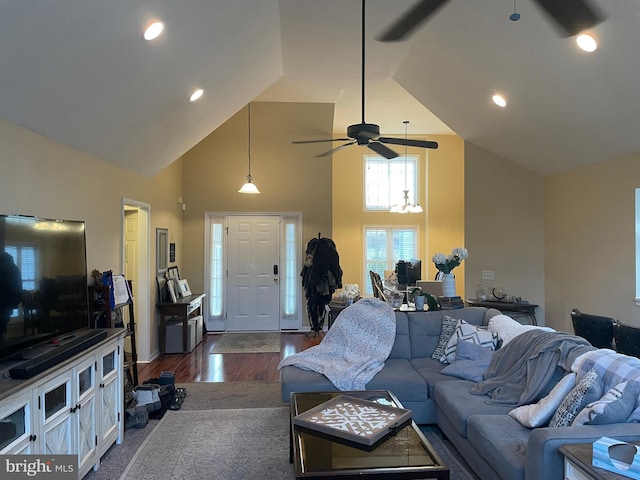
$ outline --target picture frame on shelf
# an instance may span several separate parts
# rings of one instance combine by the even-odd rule
[[[175,285],[173,280],[169,279],[168,281],[167,279],[167,284],[169,295],[169,299],[172,303],[176,303],[178,299],[178,296],[176,290]]]
[[[179,273],[178,267],[176,266],[171,266],[173,267],[168,267],[167,272],[167,278],[173,280],[177,280],[180,278]]]
[[[168,297],[168,293],[167,280],[164,273],[156,275],[158,294],[158,299],[157,303],[159,304],[168,303],[169,298]]]
[[[188,283],[187,279],[179,279],[178,282],[180,289],[180,295],[183,297],[191,296],[192,294],[191,290]]]

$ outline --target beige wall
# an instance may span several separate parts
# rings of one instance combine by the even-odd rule
[[[148,179],[109,164],[7,122],[0,121],[0,154],[3,174],[0,178],[0,212],[55,218],[82,220],[86,221],[87,263],[89,273],[91,269],[121,271],[122,197],[151,204],[151,237],[155,240],[155,228],[159,226],[169,227],[174,237],[181,239],[181,222],[174,198],[175,192],[180,191],[182,180],[180,162],[175,163],[153,179]],[[147,319],[137,319],[139,324],[151,329],[151,351],[157,351],[157,318]],[[155,312],[156,290],[155,275],[148,279],[151,295],[149,311]],[[151,240],[150,267],[155,270],[155,241]]]
[[[488,294],[491,287],[503,287],[508,293],[540,306],[535,312],[539,324],[545,323],[544,260],[545,251],[544,236],[544,178],[522,168],[467,141],[465,147],[465,222],[466,244],[470,255],[466,263],[468,298],[476,297],[477,284],[482,278],[482,270],[495,271],[495,281],[482,281]]]
[[[633,155],[545,178],[545,201],[546,253],[545,257],[546,279],[545,285],[548,315],[552,324],[572,331],[570,320],[570,308],[577,308],[584,312],[611,316],[623,322],[640,325],[640,316],[634,302],[635,290],[635,239],[636,231],[635,208],[635,189],[640,187],[640,155]]]
[[[189,280],[192,291],[204,289],[204,212],[248,213],[282,212],[303,212],[303,238],[305,242],[320,232],[325,236],[331,236],[331,158],[314,158],[321,151],[317,145],[292,145],[291,140],[314,138],[309,132],[313,132],[319,138],[330,138],[333,121],[333,104],[319,104],[253,102],[251,106],[251,169],[254,182],[261,191],[261,195],[246,195],[236,192],[246,180],[248,165],[248,122],[247,107],[240,111],[183,156],[184,164],[184,180],[183,197],[188,206],[184,216],[184,258],[179,260],[180,270]]]
[[[333,238],[337,245],[344,274],[343,283],[356,283],[364,293],[365,274],[364,265],[363,225],[410,226],[419,226],[420,244],[418,256],[423,264],[422,278],[434,278],[436,271],[431,259],[433,254],[439,252],[449,254],[454,247],[464,246],[464,213],[463,209],[464,189],[464,144],[458,136],[430,136],[429,139],[439,142],[439,148],[434,151],[408,147],[407,154],[420,156],[420,202],[426,213],[400,215],[387,212],[365,212],[363,206],[364,173],[363,156],[371,152],[364,147],[348,147],[333,156]],[[464,296],[464,264],[455,270],[458,295]],[[404,155],[404,147],[399,147],[400,153]],[[428,183],[428,195],[424,190]]]

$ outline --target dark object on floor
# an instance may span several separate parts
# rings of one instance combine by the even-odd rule
[[[175,389],[175,394],[173,402],[167,407],[171,410],[178,410],[181,408],[185,398],[187,394],[186,389],[182,387],[179,387]]]
[[[640,328],[616,322],[614,326],[614,336],[617,350],[619,353],[640,358]]]
[[[125,429],[136,428],[144,428],[148,424],[149,418],[149,414],[146,405],[138,405],[126,409],[125,414]]]
[[[335,243],[329,238],[315,238],[308,242],[306,249],[306,257],[301,275],[302,283],[307,301],[307,308],[312,331],[317,332],[322,331],[328,305],[331,300],[333,294],[337,289],[342,288],[342,270],[339,264],[339,256]]]
[[[583,313],[575,308],[571,310],[571,317],[575,334],[586,339],[592,345],[597,348],[606,348],[613,349],[614,327],[615,320],[610,317],[601,316]]]

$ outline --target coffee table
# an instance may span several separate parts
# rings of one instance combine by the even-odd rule
[[[403,408],[398,399],[390,391],[342,391],[340,392],[326,392],[292,393],[290,400],[291,420],[290,443],[290,461],[294,463],[296,479],[324,479],[334,477],[345,479],[363,478],[372,479],[434,479],[449,480],[449,470],[415,423],[411,421],[394,434],[379,441],[370,448],[293,424],[293,418],[301,413],[319,405],[340,395],[345,395]]]

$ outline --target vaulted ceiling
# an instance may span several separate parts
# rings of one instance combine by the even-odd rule
[[[343,137],[348,125],[361,122],[360,0],[111,0],[107,1],[3,1],[0,6],[0,117],[119,166],[150,177],[165,168],[251,101],[335,103],[334,131]],[[403,120],[409,120],[411,135],[455,134],[517,164],[543,175],[639,152],[640,97],[635,86],[640,75],[640,3],[636,0],[596,1],[608,18],[592,31],[601,47],[590,55],[577,49],[573,39],[562,38],[532,0],[517,0],[515,6],[521,17],[516,23],[509,20],[515,4],[510,0],[452,0],[405,42],[381,43],[374,39],[416,0],[368,0],[366,31],[366,121],[379,124],[385,136],[404,132]],[[142,40],[142,29],[156,18],[166,23],[165,32],[152,43]],[[497,108],[490,100],[494,92],[501,92],[509,99],[506,109]],[[200,100],[190,104],[188,97],[198,87],[206,92]],[[312,138],[327,132],[307,132]]]

